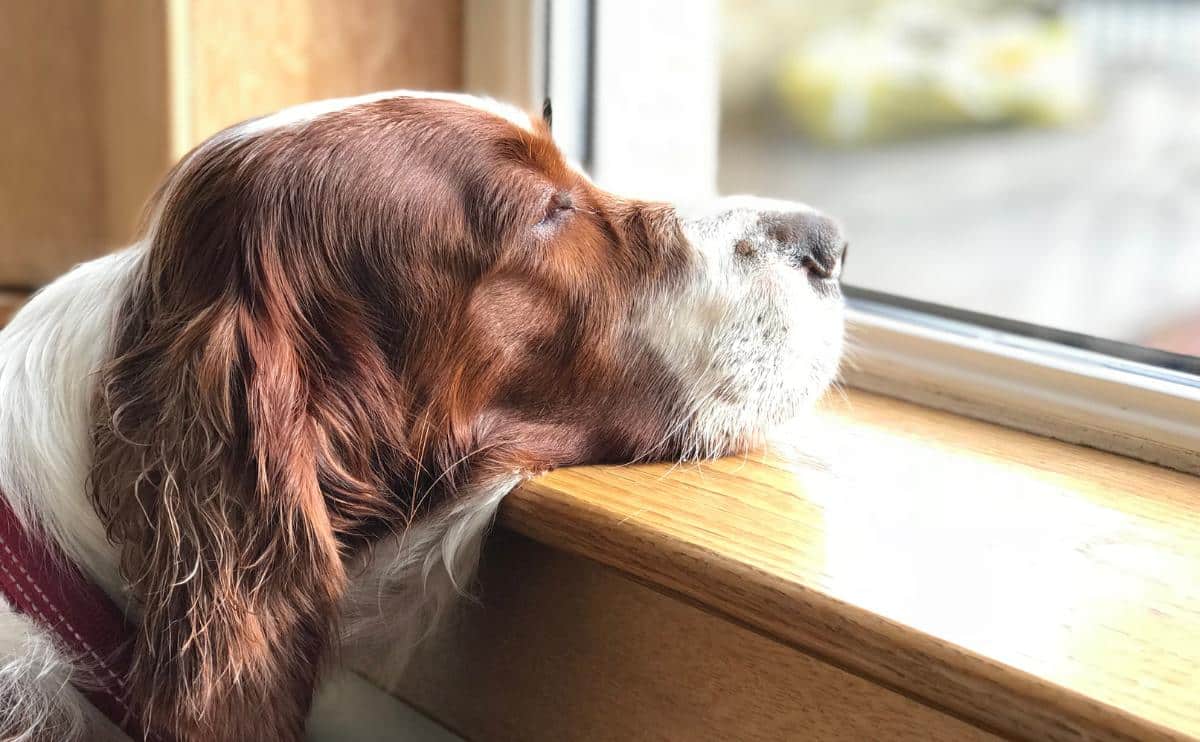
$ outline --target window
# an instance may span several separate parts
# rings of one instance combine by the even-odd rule
[[[1200,354],[1200,209],[1200,56],[1200,2],[1154,0],[991,1],[893,0],[822,2],[721,1],[721,127],[718,181],[721,192],[761,192],[809,200],[845,220],[854,248],[845,278],[854,286],[1088,335],[1185,354]]]
[[[674,199],[747,192],[808,202],[843,220],[852,244],[846,277],[854,345],[845,374],[852,384],[1181,468],[1200,468],[1200,209],[1200,91],[1200,2],[1194,0],[735,0],[554,0],[527,5],[544,46],[523,91],[495,91],[535,101],[548,92],[555,101],[555,135],[601,184],[617,192]]]

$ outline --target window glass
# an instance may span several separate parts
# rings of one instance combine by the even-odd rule
[[[1180,353],[1200,354],[1200,2],[1190,0],[1058,2],[1005,0],[721,0],[719,189],[725,193],[749,192],[805,200],[841,218],[852,240],[845,280],[864,288]]]

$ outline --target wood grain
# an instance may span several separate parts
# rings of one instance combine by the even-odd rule
[[[170,137],[172,118],[168,55],[167,2],[136,0],[104,0],[100,6],[98,85],[98,125],[101,135],[96,156],[101,157],[104,219],[103,240],[98,244],[83,245],[92,250],[129,244],[135,237],[146,204],[160,180],[174,162]]]
[[[778,641],[977,724],[1018,739],[1196,739],[1200,729],[1200,481],[1184,474],[875,396],[853,392],[824,408],[811,428],[792,438],[801,453],[761,455],[698,466],[597,467],[562,470],[530,482],[508,498],[502,510],[502,524],[560,550],[595,559]]]
[[[304,101],[398,88],[458,90],[462,79],[462,1],[430,2],[423,0],[266,0],[250,3],[239,0],[208,0],[186,5],[188,37],[187,70],[181,73],[181,84],[191,91],[191,113],[185,150],[232,123]]]
[[[250,3],[225,0],[144,2],[140,0],[9,0],[0,4],[0,95],[12,104],[0,122],[0,286],[32,288],[44,284],[77,263],[131,242],[145,202],[161,177],[181,155],[215,131],[237,121],[306,100],[401,87],[457,89],[462,79],[462,1],[426,2],[419,0],[268,0]]]
[[[464,44],[463,83],[465,91],[485,94],[530,110],[535,110],[546,94],[541,50],[529,41],[540,20],[539,4],[520,0],[464,0],[463,40]],[[497,59],[505,59],[505,64],[496,64]]]
[[[165,4],[132,0],[54,0],[50,2],[15,0],[0,5],[0,92],[14,106],[0,121],[0,274],[0,285],[36,287],[82,261],[129,242],[146,198],[171,163],[167,142],[167,79],[165,69]]]
[[[637,740],[736,740],[756,742],[783,740],[907,740],[967,742],[998,739],[958,720],[634,582],[591,561],[566,555],[512,534],[500,534],[488,545],[481,582],[482,603],[465,608],[461,623],[429,645],[400,680],[370,655],[359,666],[374,666],[372,679],[471,740],[629,742]]]
[[[86,0],[56,0],[52,2],[0,2],[0,95],[6,103],[0,122],[0,286],[29,286],[47,280],[68,266],[92,254],[105,237],[98,107],[99,93],[94,72],[99,43],[94,30],[99,23],[100,5]]]

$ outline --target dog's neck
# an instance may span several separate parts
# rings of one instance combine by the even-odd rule
[[[55,543],[67,557],[81,568],[121,606],[126,602],[116,553],[87,494],[87,479],[92,460],[91,427],[98,369],[109,359],[112,328],[145,249],[139,245],[81,265],[37,293],[0,333],[0,489],[26,528]]]

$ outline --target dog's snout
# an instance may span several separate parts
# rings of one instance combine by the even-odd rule
[[[847,246],[845,237],[837,222],[825,215],[814,212],[764,214],[761,221],[769,247],[788,259],[791,264],[798,268],[803,268],[822,279],[836,279],[840,277]]]

